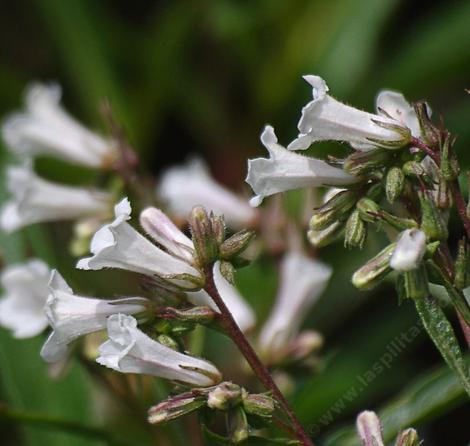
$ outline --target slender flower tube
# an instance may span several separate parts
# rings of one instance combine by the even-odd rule
[[[208,169],[202,159],[197,158],[190,160],[185,166],[172,167],[164,173],[157,189],[157,194],[168,206],[170,211],[181,218],[186,218],[194,206],[200,205],[216,214],[223,215],[228,226],[237,229],[244,228],[251,225],[256,216],[256,211],[246,203],[246,201],[222,186],[211,177]]]
[[[252,188],[256,195],[250,201],[251,206],[258,206],[262,201],[264,197],[286,191],[300,188],[321,186],[325,185],[338,186],[356,183],[358,179],[338,168],[330,166],[324,161],[294,153],[286,149],[279,144],[273,128],[270,126],[266,126],[261,136],[262,143],[269,150],[270,158],[259,158],[248,161],[248,172],[246,181]]]
[[[216,262],[213,268],[214,282],[219,293],[235,320],[240,329],[244,332],[248,331],[253,328],[256,322],[256,317],[253,310],[241,295],[236,288],[225,279],[220,272],[220,267],[219,262]],[[205,290],[201,289],[202,290],[187,293],[188,300],[195,305],[204,306],[208,306],[219,313],[219,310],[216,304]]]
[[[105,192],[78,187],[65,186],[47,181],[36,175],[29,164],[21,166],[10,166],[7,170],[7,185],[10,192],[13,196],[11,200],[6,202],[0,212],[0,228],[8,233],[28,225],[40,222],[75,219],[97,215],[106,215],[109,211],[112,201],[112,195]]]
[[[151,207],[141,212],[140,219],[141,225],[152,238],[166,249],[170,253],[193,264],[194,261],[194,246],[192,241],[182,233],[166,215],[161,210]],[[219,293],[231,312],[240,328],[245,331],[253,327],[255,323],[255,316],[253,311],[234,286],[225,279],[220,272],[220,265],[217,261],[213,269],[215,283]],[[187,293],[188,300],[195,305],[206,306],[218,311],[218,308],[206,291],[202,289],[197,291]]]
[[[102,344],[99,348],[100,355],[96,361],[105,366],[123,373],[137,373],[151,375],[176,381],[193,386],[206,387],[216,385],[221,381],[222,377],[216,367],[207,361],[178,352],[153,340],[137,328],[137,322],[135,318],[121,314],[117,314],[109,317],[107,325],[109,340]]]
[[[416,229],[408,229],[403,231],[398,240],[397,244],[390,261],[390,265],[393,269],[401,272],[410,271],[418,268],[426,251],[426,236],[424,232]]]
[[[12,331],[15,338],[27,338],[35,336],[42,332],[48,326],[48,321],[44,313],[44,308],[48,294],[48,285],[50,274],[49,268],[45,263],[38,259],[34,259],[22,264],[11,265],[5,268],[0,275],[0,281],[5,291],[4,295],[0,300],[0,325]]]
[[[45,313],[53,330],[43,347],[40,355],[48,362],[56,362],[62,359],[66,354],[68,345],[73,341],[86,334],[105,329],[107,324],[107,320],[109,316],[117,313],[130,314],[145,316],[146,312],[151,306],[151,302],[147,299],[139,297],[122,298],[113,300],[106,300],[84,297],[75,295],[72,290],[58,272],[54,270],[51,275],[49,286],[50,293],[45,308]]]
[[[360,150],[369,150],[381,147],[394,149],[402,147],[410,141],[411,131],[415,130],[415,121],[413,121],[413,130],[408,127],[414,113],[409,110],[410,106],[401,95],[393,92],[382,92],[378,97],[378,104],[381,113],[376,115],[362,111],[342,103],[327,94],[329,88],[321,77],[313,75],[308,75],[303,77],[312,87],[313,100],[303,107],[301,119],[298,124],[299,136],[287,147],[291,150],[305,150],[315,141],[331,140],[348,142],[354,148]]]
[[[131,208],[129,201],[125,198],[115,206],[115,218],[113,222],[105,225],[96,232],[92,239],[90,249],[93,256],[79,260],[77,268],[87,270],[100,270],[104,268],[117,268],[132,271],[151,276],[156,276],[167,281],[172,284],[187,290],[192,290],[200,288],[203,279],[201,274],[194,266],[178,257],[159,248],[138,232],[127,222],[130,218]]]
[[[14,152],[23,156],[50,155],[73,163],[96,168],[110,167],[114,162],[117,156],[117,150],[112,141],[105,139],[84,127],[67,113],[60,105],[61,91],[60,87],[55,84],[48,85],[38,84],[33,84],[26,89],[25,96],[26,111],[10,115],[2,126],[3,137],[10,149]]]
[[[356,425],[358,433],[362,441],[364,446],[384,446],[383,438],[382,437],[380,420],[374,412],[370,411],[362,411],[358,416],[356,421]]]
[[[299,252],[292,251],[286,254],[281,263],[280,280],[280,285],[277,297],[271,313],[261,331],[258,342],[261,351],[268,357],[274,357],[292,341],[298,332],[303,319],[309,310],[322,294],[332,274],[332,268],[316,260],[307,257]]]

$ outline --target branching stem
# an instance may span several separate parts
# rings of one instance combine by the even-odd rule
[[[290,420],[295,435],[302,446],[314,446],[313,443],[297,418],[289,404],[275,383],[269,371],[261,361],[256,353],[236,323],[232,315],[217,290],[214,281],[212,269],[212,264],[206,268],[205,273],[206,280],[205,291],[209,294],[216,304],[221,314],[220,322],[223,327],[239,349],[256,375],[265,387],[272,392],[273,397],[275,398]]]

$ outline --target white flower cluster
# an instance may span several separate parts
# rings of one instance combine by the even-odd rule
[[[323,79],[314,75],[308,75],[303,78],[311,85],[313,98],[302,110],[302,115],[298,124],[299,136],[288,145],[287,149],[280,145],[272,127],[267,125],[261,136],[262,143],[268,149],[270,158],[260,158],[249,160],[246,182],[250,185],[255,194],[251,201],[252,206],[259,206],[264,197],[294,189],[321,186],[343,186],[357,182],[357,178],[336,167],[331,166],[324,161],[298,154],[295,151],[308,149],[314,141],[335,141],[346,142],[357,151],[368,151],[381,148],[394,149],[402,147],[410,142],[412,137],[421,135],[417,117],[413,109],[401,94],[393,91],[383,91],[378,94],[376,101],[377,115],[365,112],[339,102],[328,94],[328,87]]]
[[[72,163],[95,168],[106,168],[111,166],[116,158],[117,152],[112,141],[106,140],[84,127],[70,116],[60,105],[61,89],[56,85],[34,84],[27,89],[25,95],[26,111],[10,115],[2,125],[2,136],[8,148],[22,160],[21,165],[8,167],[6,173],[7,187],[12,196],[0,211],[0,228],[7,232],[11,232],[28,225],[40,222],[75,219],[93,216],[105,216],[109,211],[113,198],[108,192],[81,187],[72,187],[47,181],[37,176],[32,169],[32,158],[41,155],[49,155]]]

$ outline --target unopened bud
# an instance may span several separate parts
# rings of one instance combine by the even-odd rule
[[[179,309],[172,307],[167,307],[161,310],[161,314],[159,316],[168,318],[175,319],[185,322],[191,322],[203,324],[208,324],[215,318],[216,312],[210,308],[206,306],[197,306],[187,309]]]
[[[359,435],[362,441],[364,446],[384,446],[382,435],[382,429],[381,424],[379,419],[375,413],[371,411],[364,411],[360,413],[356,420],[356,427]]]
[[[241,387],[237,385],[230,382],[223,382],[209,392],[207,402],[208,407],[212,409],[223,410],[227,410],[230,408],[234,407],[240,403],[242,398],[242,391]]]
[[[222,260],[224,261],[221,261],[219,266],[220,272],[225,279],[230,283],[233,285],[235,284],[235,268],[231,262]]]
[[[468,260],[469,256],[468,247],[465,239],[459,240],[457,255],[455,262],[455,267],[454,284],[456,288],[461,290],[466,287],[467,279],[467,274]]]
[[[194,395],[191,392],[186,394],[178,395],[170,398],[150,408],[148,412],[148,421],[152,424],[161,424],[175,419],[183,415],[185,415],[195,411],[205,405],[205,400],[204,396]]]
[[[223,216],[217,215],[213,215],[211,214],[210,218],[211,220],[213,232],[218,245],[220,245],[225,239],[225,235],[226,229],[225,222]]]
[[[219,252],[216,234],[214,232],[211,218],[207,214],[204,208],[200,206],[197,206],[192,209],[189,219],[189,223],[191,228],[192,238],[196,253],[197,260],[201,266],[209,265],[218,259]]]
[[[412,428],[408,428],[400,433],[397,438],[395,445],[396,446],[420,446],[421,443],[418,434],[416,430]]]
[[[287,359],[295,361],[299,361],[305,358],[310,355],[315,351],[319,350],[323,345],[324,340],[323,336],[319,333],[313,330],[305,330],[292,341],[290,343],[288,347],[286,354]]]
[[[400,197],[404,189],[405,181],[405,176],[401,168],[397,167],[393,167],[388,170],[386,178],[386,186],[385,188],[387,200],[392,204]]]
[[[392,243],[380,252],[380,253],[370,260],[363,266],[353,274],[352,281],[353,285],[359,289],[371,289],[377,285],[391,272],[390,261],[391,257],[396,246],[396,243]]]
[[[380,206],[376,202],[369,198],[361,198],[357,203],[356,208],[360,213],[362,220],[372,223],[376,221],[379,217],[379,214],[381,210]]]
[[[248,230],[243,230],[236,233],[223,242],[220,247],[220,255],[222,259],[228,260],[238,255],[244,251],[248,246],[255,234],[254,231]]]
[[[178,351],[179,351],[179,345],[176,340],[175,340],[171,337],[168,335],[164,334],[160,334],[156,339],[157,342],[173,350]]]
[[[349,190],[344,190],[335,195],[323,205],[315,210],[310,222],[311,229],[316,230],[322,230],[328,227],[337,221],[343,218],[345,214],[353,208],[357,200],[357,192]]]
[[[450,135],[446,135],[446,136],[440,147],[441,158],[440,169],[442,177],[447,181],[453,181],[459,176],[460,170],[458,162],[452,149],[451,144]]]
[[[345,231],[344,246],[349,249],[357,247],[361,250],[365,241],[367,236],[367,226],[361,218],[360,213],[356,208],[351,214],[348,219],[346,224]]]
[[[249,426],[246,415],[242,407],[238,407],[230,411],[228,418],[230,444],[238,444],[243,442],[248,439],[249,433]]]
[[[423,177],[427,176],[427,172],[424,166],[420,162],[413,160],[412,160],[405,163],[404,164],[402,168],[404,174],[408,177],[415,177],[413,178],[419,177],[423,178]]]
[[[430,240],[446,240],[448,236],[448,231],[446,225],[445,225],[440,212],[431,196],[426,192],[420,191],[418,194],[420,200],[422,215],[421,228],[425,233],[429,241]]]
[[[404,272],[404,289],[406,297],[412,299],[419,299],[427,297],[429,294],[429,284],[425,266],[422,264],[419,268],[409,271]]]
[[[431,121],[429,115],[429,108],[425,102],[418,102],[413,104],[413,106],[419,122],[422,136],[425,142],[429,145],[434,147],[438,144],[440,133],[438,129],[434,125]]]
[[[315,247],[319,248],[324,247],[330,244],[339,239],[342,233],[344,228],[343,224],[339,222],[334,223],[321,231],[310,230],[307,232],[307,236],[310,243]]]
[[[389,150],[384,149],[375,149],[377,150],[365,151],[355,151],[345,159],[343,166],[343,170],[353,175],[358,176],[365,175],[380,169],[387,165],[391,158]]]
[[[275,407],[273,398],[267,395],[263,394],[249,394],[245,391],[243,394],[243,407],[246,413],[263,417],[270,418],[275,409]]]
[[[438,208],[444,210],[449,209],[452,205],[452,196],[449,185],[448,181],[441,177],[439,180],[436,199],[436,204]]]

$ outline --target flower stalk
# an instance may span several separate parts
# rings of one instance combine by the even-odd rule
[[[288,417],[292,426],[293,431],[302,446],[314,446],[312,441],[300,423],[289,404],[275,383],[267,367],[263,364],[243,333],[237,325],[233,317],[218,292],[214,281],[212,264],[205,268],[205,290],[210,296],[216,304],[221,314],[220,323],[230,337],[235,343],[256,375],[265,387],[272,392],[273,396],[277,401]]]

